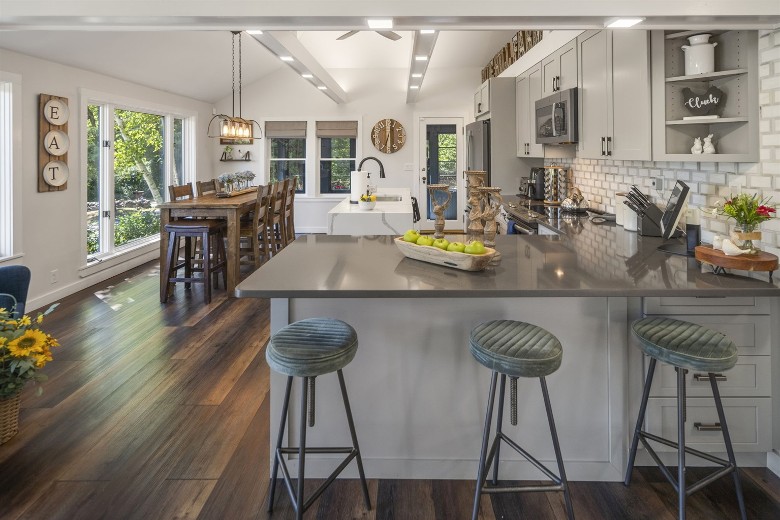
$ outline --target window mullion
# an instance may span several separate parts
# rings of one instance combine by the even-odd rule
[[[115,217],[114,198],[114,150],[115,146],[114,123],[114,105],[107,104],[102,106],[100,113],[101,120],[100,125],[101,152],[100,169],[100,220],[100,238],[101,246],[99,251],[103,254],[112,254],[114,250],[114,221]]]

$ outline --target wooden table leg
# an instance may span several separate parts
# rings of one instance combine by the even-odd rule
[[[228,297],[234,297],[235,288],[238,282],[239,272],[240,267],[239,264],[240,232],[239,211],[230,211],[227,217],[227,293]]]
[[[168,234],[165,230],[165,226],[170,223],[170,210],[164,208],[160,213],[160,266],[159,270],[160,282],[160,297],[162,301],[165,284],[167,284],[167,280],[164,280],[165,265],[167,254]]]

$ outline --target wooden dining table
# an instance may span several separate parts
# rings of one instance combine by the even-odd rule
[[[242,216],[254,210],[257,198],[256,190],[235,196],[223,198],[217,197],[215,193],[211,193],[185,200],[179,200],[161,203],[158,207],[160,211],[160,291],[162,296],[165,280],[163,280],[168,241],[168,234],[165,230],[165,226],[174,219],[186,217],[224,218],[227,222],[227,245],[226,250],[227,260],[227,293],[229,297],[233,297],[235,288],[239,280],[240,266],[240,221]]]

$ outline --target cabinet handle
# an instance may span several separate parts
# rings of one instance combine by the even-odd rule
[[[722,429],[720,422],[710,424],[695,422],[693,427],[698,431],[721,431]]]
[[[696,381],[709,381],[709,374],[703,373],[695,373],[692,378]],[[713,375],[715,376],[715,381],[727,381],[727,376],[717,373]]]
[[[612,142],[612,140],[611,136],[609,136],[606,138],[607,146],[607,156],[611,156],[612,154],[611,146]]]
[[[601,137],[601,154],[602,156],[606,156],[605,144],[606,140],[605,137]]]
[[[555,81],[555,85],[556,91],[559,91],[560,89],[560,76],[556,76]]]
[[[481,112],[481,103],[482,102],[478,103],[477,108],[477,112]]]

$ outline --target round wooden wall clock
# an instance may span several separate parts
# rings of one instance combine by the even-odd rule
[[[396,120],[387,118],[381,120],[375,124],[372,130],[371,139],[375,147],[381,152],[390,154],[396,152],[402,148],[406,140],[406,133],[404,127]]]

